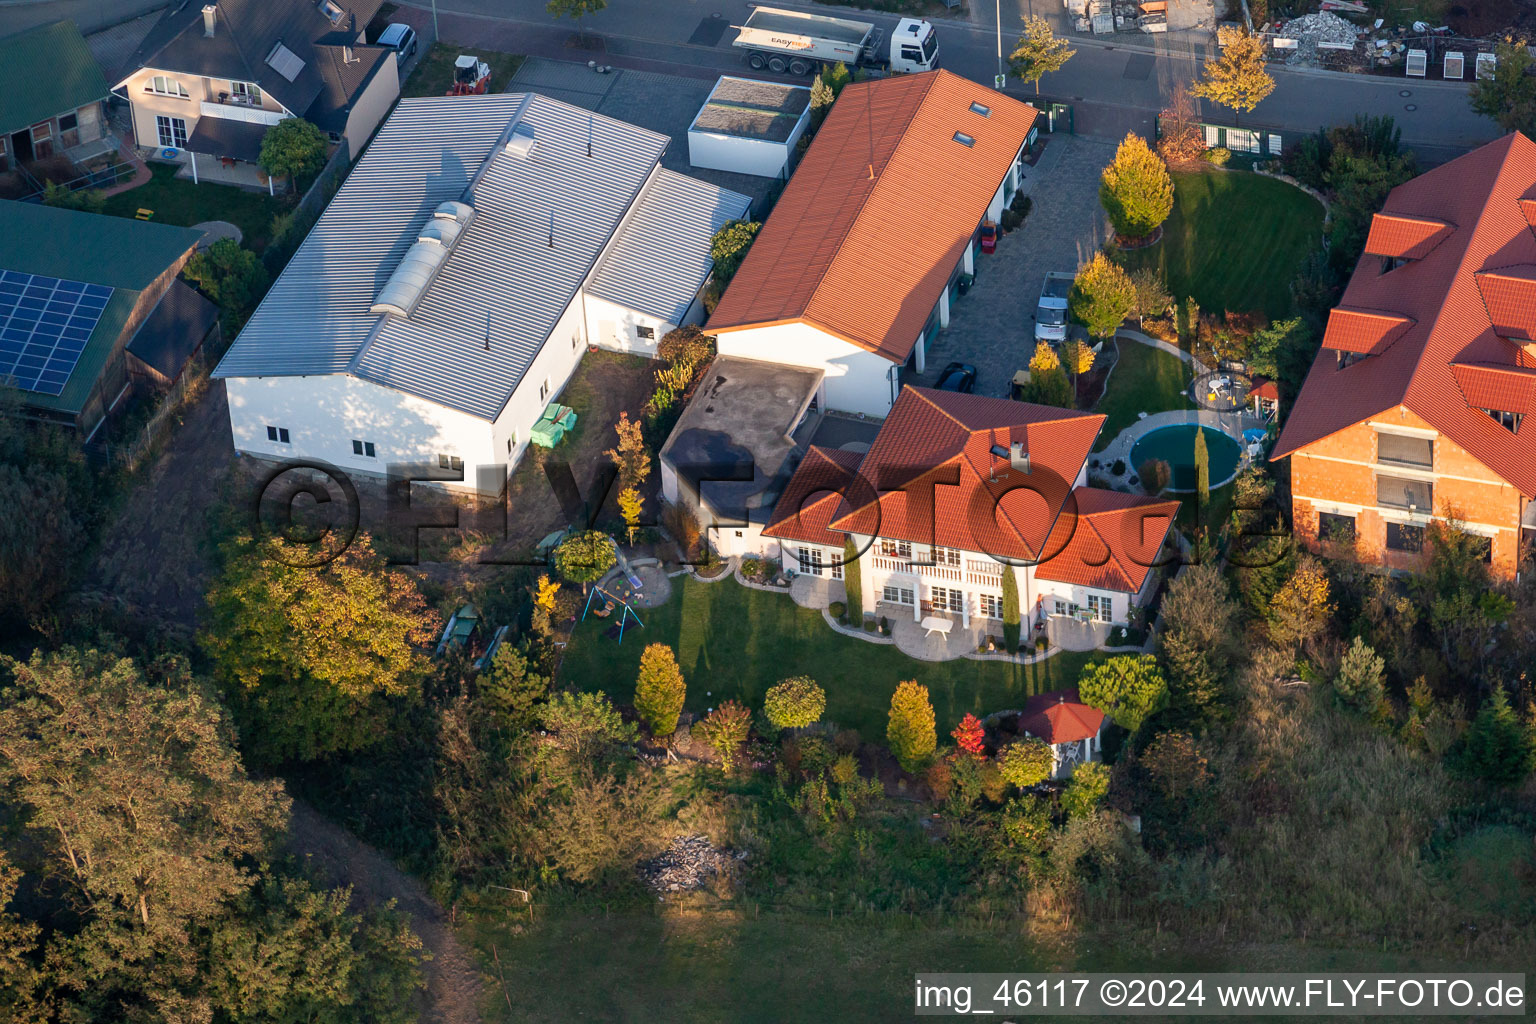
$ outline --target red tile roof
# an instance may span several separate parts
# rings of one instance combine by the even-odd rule
[[[1325,348],[1359,354],[1379,354],[1405,333],[1415,323],[1410,317],[1380,311],[1348,308],[1341,306],[1331,310],[1322,344]]]
[[[866,501],[844,499],[832,529],[1028,560],[1039,555],[1085,461],[1105,417],[1001,399],[911,387],[903,388],[858,472],[879,495]],[[1028,475],[1012,468],[1009,459],[991,453],[994,446],[1010,450],[1014,442],[1022,443],[1031,460]]]
[[[1410,259],[1421,259],[1437,245],[1452,233],[1455,227],[1441,220],[1406,216],[1382,212],[1374,215],[1364,249],[1367,254]]]
[[[775,506],[769,524],[763,531],[764,536],[840,548],[845,543],[845,537],[826,528],[839,507],[843,492],[855,494],[860,486],[856,473],[863,453],[811,445]]]
[[[1105,717],[1103,712],[1081,702],[1079,692],[1075,688],[1037,694],[1026,702],[1019,720],[1019,725],[1022,730],[1050,744],[1076,742],[1098,735]]]
[[[1536,369],[1484,363],[1452,363],[1451,367],[1454,379],[1468,405],[1478,409],[1505,411],[1526,414],[1536,411]]]
[[[835,547],[850,533],[938,545],[1039,564],[1040,578],[1133,593],[1139,591],[1179,508],[1179,504],[1074,485],[1104,417],[1000,399],[908,387],[903,389],[871,447],[864,455],[812,446],[776,505],[765,536]],[[1023,474],[991,449],[1010,449],[1013,442],[1021,442],[1030,459],[1030,474]]]
[[[1278,401],[1279,397],[1276,383],[1270,379],[1256,382],[1250,393],[1250,397],[1274,401]]]
[[[782,322],[806,322],[895,362],[904,362],[1038,115],[1031,107],[947,71],[937,71],[852,84],[844,88],[709,321],[711,334]],[[972,140],[969,147],[956,139],[957,132]],[[973,103],[989,110],[985,116],[972,109]]]
[[[1073,491],[1073,501],[1058,519],[1051,543],[1047,543],[1047,559],[1039,564],[1035,576],[1044,580],[1131,593],[1138,593],[1153,565],[1158,564],[1161,547],[1179,511],[1181,503],[1081,486]]]
[[[1515,435],[1468,402],[1452,364],[1516,368],[1530,364],[1519,345],[1536,319],[1536,307],[1525,292],[1526,266],[1536,264],[1536,232],[1529,218],[1536,214],[1536,143],[1515,132],[1396,187],[1385,201],[1383,212],[1398,217],[1440,221],[1456,227],[1423,257],[1385,273],[1375,257],[1360,260],[1342,298],[1344,309],[1390,312],[1413,321],[1390,345],[1372,347],[1373,354],[1341,368],[1333,351],[1322,350],[1313,365],[1272,457],[1285,457],[1340,430],[1402,404],[1529,498],[1536,497],[1536,425],[1528,418]]]

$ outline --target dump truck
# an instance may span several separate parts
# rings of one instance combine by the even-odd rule
[[[1037,305],[1034,334],[1036,339],[1055,343],[1063,341],[1066,335],[1068,300],[1075,275],[1071,273],[1048,272]]]
[[[849,67],[860,66],[888,70],[895,73],[912,73],[934,70],[939,66],[936,30],[929,21],[903,17],[887,41],[884,30],[868,22],[758,6],[738,28],[738,35],[731,45],[744,50],[750,68],[802,76],[819,71],[823,65],[841,62]]]

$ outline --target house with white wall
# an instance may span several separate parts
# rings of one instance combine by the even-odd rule
[[[152,29],[129,62],[130,72],[112,91],[129,102],[136,145],[148,149],[185,151],[194,178],[227,161],[256,162],[265,129],[288,117],[303,117],[358,154],[399,95],[398,64],[393,48],[365,44],[365,29],[382,4],[379,0],[175,0]]]
[[[950,321],[950,303],[961,275],[976,275],[981,222],[999,219],[1019,188],[1022,154],[1037,132],[1035,109],[993,90],[943,70],[850,84],[844,88],[708,322],[720,353],[820,369],[825,374],[823,407],[883,418],[897,398],[900,368],[925,371],[927,343]]]
[[[811,446],[777,500],[757,554],[782,558],[785,569],[842,580],[846,545],[851,540],[860,563],[862,607],[848,610],[857,619],[863,613],[920,618],[946,613],[969,627],[974,616],[1002,622],[1003,574],[1013,573],[1023,615],[1038,627],[1051,615],[1067,615],[1120,625],[1152,594],[1154,574],[1179,503],[1086,486],[1086,461],[1104,417],[1015,401],[908,386],[903,389],[867,453]]]
[[[749,198],[664,170],[659,164],[667,137],[533,93],[410,99],[401,101],[213,373],[226,382],[235,449],[272,460],[317,459],[351,472],[384,474],[391,463],[429,463],[464,475],[458,486],[495,494],[528,446],[532,426],[564,387],[589,345],[648,353],[670,329],[702,314],[697,299],[711,272],[710,238],[720,225],[747,212]]]

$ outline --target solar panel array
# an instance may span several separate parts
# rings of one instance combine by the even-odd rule
[[[0,272],[0,379],[12,378],[15,386],[38,393],[55,396],[60,395],[114,291],[109,287],[6,270]]]

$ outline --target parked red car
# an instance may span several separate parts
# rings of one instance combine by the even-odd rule
[[[998,236],[998,228],[996,223],[989,220],[982,223],[980,231],[981,252],[990,254],[995,252]]]

